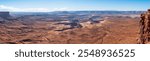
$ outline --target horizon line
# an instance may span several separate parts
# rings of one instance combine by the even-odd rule
[[[69,12],[73,11],[71,12],[76,11],[148,11],[146,10],[65,10],[61,11],[63,10],[57,11],[58,10],[54,11],[0,11],[1,12],[66,12],[64,11],[68,12],[71,11]]]

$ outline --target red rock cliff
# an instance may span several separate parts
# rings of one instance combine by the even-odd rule
[[[141,14],[140,27],[140,36],[139,43],[141,44],[145,44],[150,42],[150,9],[148,9],[148,11],[142,14]]]

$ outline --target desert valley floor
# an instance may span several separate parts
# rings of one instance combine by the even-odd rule
[[[102,21],[100,21],[99,23],[91,24],[87,23],[89,22],[84,22],[80,24],[84,27],[78,28],[69,29],[61,31],[57,30],[60,29],[67,27],[67,25],[57,24],[56,23],[58,22],[46,21],[38,21],[38,20],[30,22],[26,21],[27,22],[21,21],[11,21],[3,23],[0,23],[0,43],[13,44],[50,44],[136,44],[139,36],[138,33],[139,35],[139,18],[123,17],[111,17],[106,20]]]

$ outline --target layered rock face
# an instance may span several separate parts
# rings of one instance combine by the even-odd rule
[[[141,44],[145,44],[150,42],[150,9],[148,9],[148,11],[143,14],[141,14],[140,27],[140,38],[139,43]]]

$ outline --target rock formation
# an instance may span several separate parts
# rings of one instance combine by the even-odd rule
[[[0,12],[0,17],[5,18],[11,17],[10,16],[9,12]]]
[[[71,28],[82,28],[82,26],[79,22],[79,20],[71,20],[70,23]]]
[[[140,27],[140,36],[139,43],[141,44],[145,44],[149,42],[150,42],[150,9],[148,9],[148,11],[143,14],[141,14]]]

